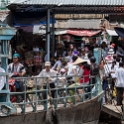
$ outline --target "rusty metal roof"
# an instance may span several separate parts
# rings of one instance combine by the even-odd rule
[[[11,4],[27,4],[31,5],[29,4],[42,5],[59,5],[57,6],[62,5],[89,5],[87,6],[92,5],[99,5],[97,6],[102,5],[100,6],[108,5],[113,6],[114,5],[118,6],[116,5],[120,6],[124,5],[124,0],[16,0]]]
[[[118,14],[124,13],[124,0],[15,0],[15,1],[7,6],[10,10],[21,11],[21,12],[28,11],[44,11],[48,9],[49,7],[51,10],[51,12],[58,14],[62,14],[60,13],[67,14],[97,14]]]

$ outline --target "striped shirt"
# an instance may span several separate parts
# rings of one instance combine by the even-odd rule
[[[15,72],[19,73],[26,72],[25,68],[24,67],[21,63],[17,63],[19,64],[15,66],[13,63],[10,63],[7,68],[10,75]]]

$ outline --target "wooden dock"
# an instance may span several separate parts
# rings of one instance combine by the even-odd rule
[[[104,105],[103,104],[102,109],[100,117],[100,120],[99,118],[100,122],[99,124],[107,124],[105,123],[109,124],[124,124],[124,123],[122,123],[122,111],[121,106],[117,106],[114,104],[107,104],[109,105]]]
[[[116,118],[121,119],[122,118],[122,114],[123,114],[121,106],[118,106],[116,105],[117,103],[116,99],[113,99],[112,102],[112,104],[107,104],[102,106],[102,112],[103,112],[109,115],[110,116],[112,116]],[[124,104],[124,99],[123,101],[123,106]]]
[[[120,106],[113,105],[109,104],[110,105],[104,105],[102,108],[102,112],[104,112],[110,115],[111,116],[115,117],[116,118],[121,119],[122,111]]]

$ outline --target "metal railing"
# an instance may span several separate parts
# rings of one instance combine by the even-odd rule
[[[24,91],[22,92],[10,92],[10,98],[14,97],[15,95],[16,99],[16,103],[12,103],[18,108],[16,109],[21,108],[21,111],[17,113],[25,113],[27,108],[29,108],[25,106],[29,105],[31,109],[32,107],[33,112],[37,112],[39,110],[47,110],[50,106],[54,106],[55,108],[56,109],[60,107],[68,107],[69,104],[75,105],[78,103],[84,102],[91,99],[96,96],[100,93],[102,92],[102,88],[99,77],[97,75],[96,77],[90,76],[90,84],[80,84],[76,82],[74,82],[71,84],[69,84],[69,83],[66,76],[58,76],[54,77],[35,77],[33,78],[34,83],[34,86],[30,88],[27,87],[28,81],[33,79],[31,77],[22,77],[12,78],[23,83],[24,87]],[[56,86],[51,88],[49,80],[54,78],[54,82],[51,82]],[[96,82],[93,85],[92,83],[92,79],[94,78]],[[0,94],[5,92],[4,91],[3,89],[0,93]],[[22,100],[21,98],[23,98],[23,102]]]

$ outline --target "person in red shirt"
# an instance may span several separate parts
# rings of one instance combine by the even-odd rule
[[[82,78],[80,80],[80,84],[89,84],[90,78],[90,65],[86,64],[88,63],[83,63],[83,65],[81,67],[82,71],[83,69]]]

